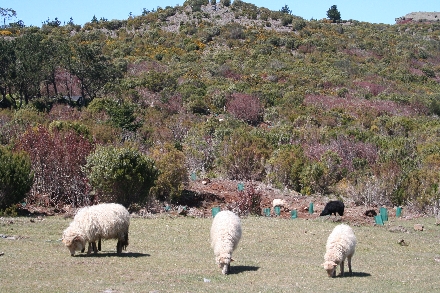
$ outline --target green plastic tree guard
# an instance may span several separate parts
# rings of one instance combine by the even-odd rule
[[[193,172],[193,174],[192,172],[190,176],[192,181],[194,181],[198,178],[197,177],[196,173]]]
[[[400,217],[401,215],[402,208],[401,207],[397,207],[396,212],[396,217]]]
[[[312,201],[309,205],[309,211],[308,209],[309,214],[313,214],[314,212],[314,205]]]
[[[263,211],[264,215],[268,217],[270,216],[270,208],[264,208]]]
[[[212,217],[215,217],[218,212],[220,212],[220,207],[213,207],[212,210]]]
[[[382,216],[380,215],[378,215],[374,217],[375,219],[375,223],[379,225],[384,225],[382,218]]]
[[[296,219],[297,217],[297,210],[295,209],[296,210],[292,210],[291,213],[291,219]]]
[[[238,186],[238,191],[243,191],[244,189],[244,183],[238,183],[238,184],[237,188]]]
[[[275,206],[274,209],[275,214],[278,216],[280,215],[281,209],[279,206]]]
[[[380,216],[381,216],[383,221],[388,221],[388,212],[386,208],[382,207],[380,209]]]

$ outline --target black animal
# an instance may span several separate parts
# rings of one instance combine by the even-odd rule
[[[327,203],[324,209],[321,213],[320,216],[332,215],[333,213],[336,217],[336,213],[337,213],[341,216],[343,216],[344,210],[344,203],[341,201],[331,201]]]

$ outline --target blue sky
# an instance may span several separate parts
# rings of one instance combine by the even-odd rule
[[[26,26],[39,26],[48,19],[53,20],[57,17],[62,23],[68,22],[71,16],[75,24],[83,24],[90,21],[95,14],[98,19],[103,17],[109,20],[116,19],[120,20],[127,19],[130,13],[136,16],[141,14],[144,8],[151,10],[160,7],[183,5],[184,0],[162,0],[158,1],[142,0],[127,0],[123,1],[95,0],[2,0],[0,4],[0,8],[11,8],[15,10],[18,16],[11,21],[22,20]],[[300,16],[307,20],[326,18],[326,12],[332,5],[336,5],[341,14],[341,18],[346,20],[351,19],[374,23],[394,24],[397,17],[403,16],[411,12],[440,12],[440,0],[434,0],[317,0],[313,1],[307,0],[273,0],[269,1],[257,0],[247,0],[243,2],[254,4],[259,7],[264,7],[274,10],[280,10],[284,5],[288,5],[293,15]]]

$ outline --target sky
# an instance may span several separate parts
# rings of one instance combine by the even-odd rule
[[[142,15],[143,7],[151,11],[160,7],[183,5],[186,0],[162,0],[158,1],[144,0],[126,0],[120,1],[88,0],[3,0],[0,3],[0,8],[10,8],[16,11],[16,17],[5,21],[8,23],[22,20],[26,26],[39,26],[48,19],[52,22],[56,17],[63,25],[72,18],[74,23],[83,25],[95,16],[99,19],[104,18],[108,20],[124,20],[128,18],[130,13],[134,16]],[[273,0],[269,1],[259,0],[242,0],[245,2],[277,11],[287,4],[294,16],[299,16],[307,20],[327,18],[326,12],[332,5],[336,5],[342,19],[346,21],[350,19],[373,23],[395,24],[395,19],[412,12],[440,12],[440,0],[317,0],[313,1],[307,0]]]

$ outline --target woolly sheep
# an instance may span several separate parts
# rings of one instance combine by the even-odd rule
[[[321,213],[320,216],[324,216],[334,214],[336,217],[336,213],[337,213],[341,216],[343,216],[344,212],[344,203],[341,201],[329,201],[326,205],[324,209]]]
[[[285,200],[281,199],[274,199],[272,202],[273,207],[275,208],[276,206],[285,207],[287,204]]]
[[[99,251],[101,239],[118,239],[117,246],[117,254],[121,253],[128,245],[128,235],[130,220],[130,215],[126,208],[119,204],[111,203],[106,203],[93,206],[81,208],[77,213],[68,228],[64,229],[62,241],[70,251],[72,257],[77,250],[84,252],[87,241],[88,243],[88,255],[93,248],[94,253],[97,253],[96,242],[97,240]]]
[[[233,259],[231,257],[233,252],[236,248],[238,244],[242,234],[241,223],[240,219],[237,215],[230,211],[221,211],[215,216],[212,224],[210,233],[211,243],[211,247],[213,248],[215,256],[215,260],[218,265],[221,269],[223,274],[228,274],[230,263]]]
[[[324,256],[325,261],[323,264],[324,269],[327,271],[329,277],[336,277],[336,268],[340,263],[341,276],[344,276],[344,262],[347,257],[348,263],[349,272],[352,273],[351,260],[354,254],[357,241],[354,233],[351,227],[344,224],[340,224],[334,228],[331,234],[329,235],[326,246],[326,252]]]

